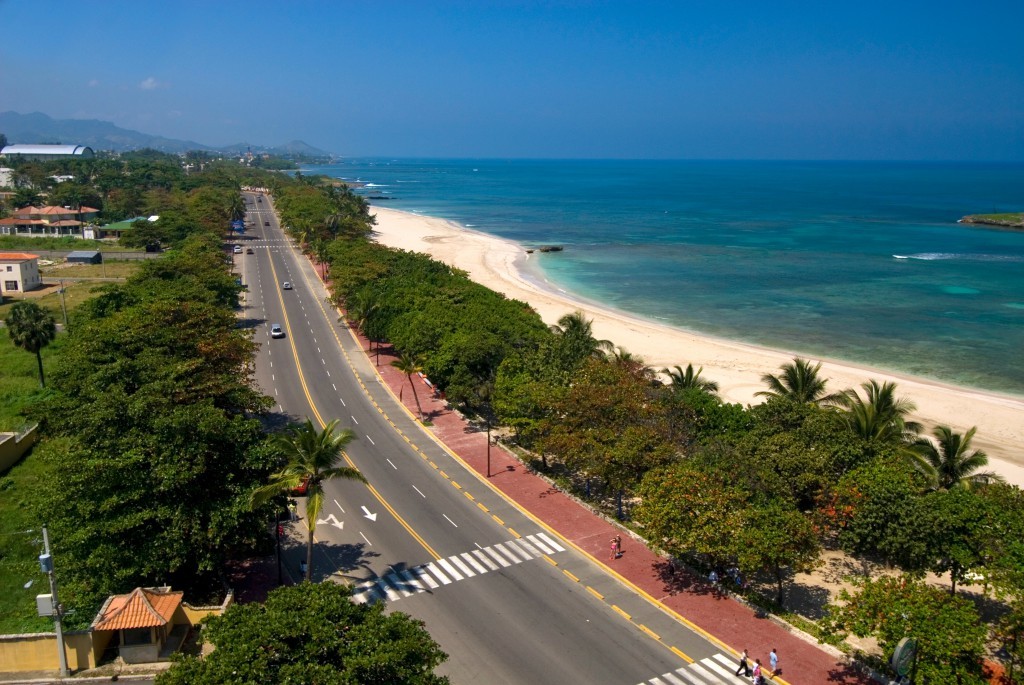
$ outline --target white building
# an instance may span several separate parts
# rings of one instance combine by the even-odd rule
[[[17,157],[21,159],[43,161],[71,157],[83,157],[90,158],[94,157],[94,152],[90,147],[77,145],[51,145],[41,144],[33,145],[20,144],[16,145],[8,145],[0,149],[0,157],[11,158]]]
[[[38,262],[38,255],[24,253],[0,252],[0,293],[18,293],[32,290],[41,286],[41,280]]]

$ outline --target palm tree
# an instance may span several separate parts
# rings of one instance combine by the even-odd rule
[[[639,379],[650,381],[654,379],[654,373],[652,369],[646,365],[643,358],[630,352],[625,348],[617,345],[611,355],[611,362],[617,366],[624,369],[633,376]]]
[[[310,581],[312,577],[314,532],[324,501],[323,482],[339,478],[366,482],[365,477],[355,468],[339,465],[344,449],[356,436],[350,428],[335,432],[339,421],[335,419],[327,424],[322,431],[318,431],[311,420],[307,419],[304,424],[290,428],[285,434],[276,437],[274,444],[286,460],[285,466],[279,471],[271,475],[269,483],[255,490],[251,497],[251,506],[255,507],[266,502],[275,496],[292,491],[305,482],[306,486],[305,512],[308,530],[306,573],[306,580]]]
[[[575,362],[590,357],[603,357],[614,350],[614,344],[608,340],[599,340],[593,337],[592,321],[586,319],[582,311],[577,311],[559,318],[558,324],[550,327],[551,331],[557,335],[565,345],[566,350]]]
[[[948,490],[957,487],[961,487],[970,489],[978,485],[994,482],[1005,482],[1002,477],[991,471],[978,472],[978,469],[988,464],[987,454],[981,450],[969,451],[977,427],[973,427],[963,435],[954,432],[950,427],[939,425],[933,431],[937,444],[927,437],[919,437],[909,454],[913,465],[928,478],[933,489]]]
[[[232,220],[244,219],[246,212],[246,207],[245,202],[240,194],[232,197],[229,206],[229,213]]]
[[[852,431],[865,440],[897,441],[905,445],[913,444],[922,428],[919,423],[907,420],[907,416],[917,408],[912,401],[905,398],[897,398],[895,394],[896,385],[892,382],[879,383],[873,379],[862,384],[865,394],[864,399],[853,389],[847,390],[833,402],[846,409],[848,423]]]
[[[692,364],[688,364],[685,371],[678,365],[672,369],[666,368],[662,369],[662,373],[668,376],[670,380],[670,385],[674,391],[679,392],[693,389],[697,389],[712,395],[716,395],[719,389],[718,383],[701,377],[703,366],[694,371]]]
[[[768,390],[755,393],[756,396],[763,396],[771,398],[782,397],[804,404],[826,405],[834,403],[841,396],[837,394],[825,394],[827,379],[821,378],[819,374],[821,363],[813,364],[807,360],[797,357],[790,363],[782,365],[780,375],[766,374],[760,379],[768,386]]]
[[[406,374],[413,392],[417,408],[421,421],[423,421],[424,417],[412,377],[412,374],[420,372],[422,362],[420,357],[416,355],[401,353],[397,359],[392,361],[391,365],[403,373]]]
[[[41,349],[49,344],[56,336],[56,324],[53,316],[34,302],[20,301],[13,305],[6,320],[6,325],[10,337],[16,346],[36,355],[41,388],[45,386],[43,367],[41,356]]]

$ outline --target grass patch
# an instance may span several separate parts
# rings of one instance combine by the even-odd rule
[[[60,293],[60,286],[56,284],[48,284],[41,288],[22,294],[16,298],[8,296],[0,307],[0,320],[5,319],[14,303],[23,300],[33,301],[52,314],[58,323],[63,323],[63,316]],[[69,314],[82,303],[96,296],[109,283],[101,282],[76,282],[65,284],[64,300]],[[6,333],[1,334],[6,338]]]
[[[50,266],[44,266],[40,268],[40,274],[45,278],[117,278],[122,279],[130,277],[140,269],[143,260],[112,260],[97,264],[61,264]]]
[[[36,356],[14,345],[5,329],[0,329],[0,431],[19,431],[29,425],[23,413],[29,405],[41,397],[43,392],[39,384]],[[44,374],[51,368],[64,343],[65,337],[59,333],[57,338],[48,346],[42,350]],[[4,499],[5,495],[0,495],[0,500]]]
[[[139,251],[139,248],[127,248],[111,242],[95,240],[90,240],[67,237],[38,237],[0,236],[0,250],[7,251],[24,251],[43,250],[62,251],[85,250],[97,250],[105,252]]]
[[[30,633],[52,631],[53,619],[36,616],[35,595],[49,593],[48,580],[39,568],[38,556],[43,550],[41,523],[36,517],[32,504],[32,493],[36,492],[47,477],[42,461],[30,454],[0,477],[0,634]],[[56,567],[59,573],[61,560],[57,558]],[[33,581],[29,589],[23,586],[29,581]]]

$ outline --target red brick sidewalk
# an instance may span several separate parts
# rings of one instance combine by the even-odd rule
[[[707,584],[682,571],[672,575],[665,559],[654,553],[641,542],[625,535],[625,531],[582,505],[542,478],[528,471],[522,463],[500,446],[491,445],[490,481],[507,496],[591,556],[595,562],[621,577],[711,635],[734,652],[746,648],[765,663],[770,649],[777,648],[783,669],[779,682],[797,685],[828,683],[861,684],[873,681],[823,649],[730,597],[711,591]],[[487,434],[470,428],[464,418],[432,395],[430,388],[414,377],[422,410],[433,424],[430,431],[471,468],[484,476],[487,468]],[[415,417],[416,405],[411,391],[399,392],[408,382],[407,377],[389,364],[395,358],[386,347],[380,351],[377,371],[396,397],[401,396],[405,406]],[[623,556],[608,562],[608,541],[616,534],[624,535]],[[360,336],[364,351],[370,350],[368,341]]]

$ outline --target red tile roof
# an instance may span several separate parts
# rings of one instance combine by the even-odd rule
[[[34,259],[38,259],[38,255],[26,253],[0,252],[0,261],[7,262],[28,261]]]
[[[111,597],[93,624],[94,630],[118,630],[162,626],[168,623],[183,599],[183,592],[164,591],[146,588],[137,588],[128,594]]]

